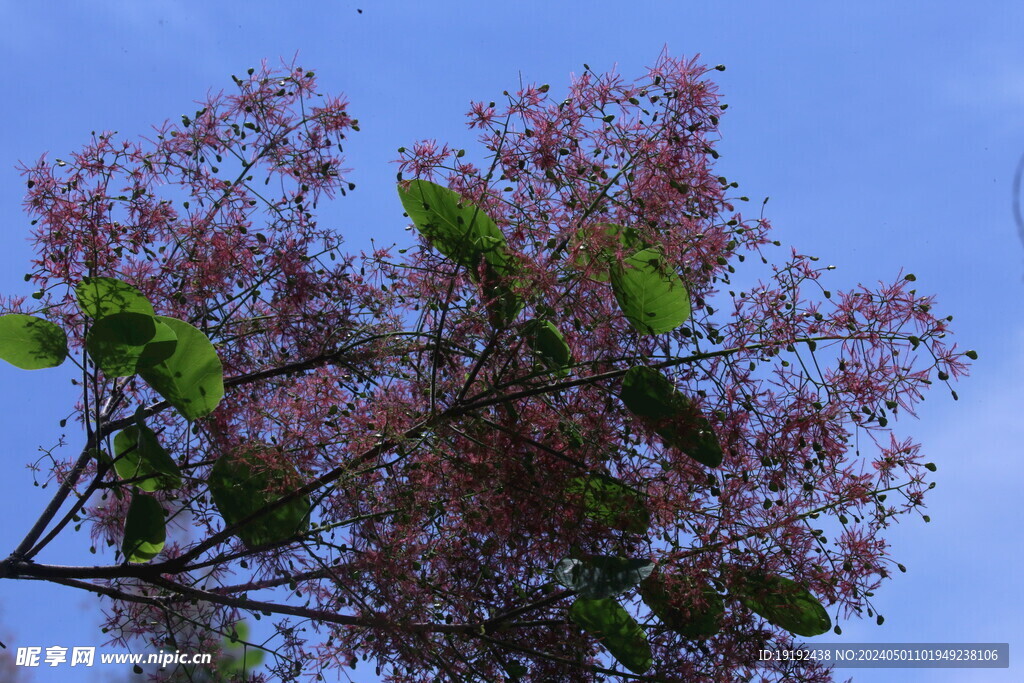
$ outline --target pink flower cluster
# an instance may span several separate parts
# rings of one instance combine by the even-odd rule
[[[741,215],[733,184],[714,168],[721,105],[706,67],[663,54],[637,82],[587,69],[559,96],[548,86],[526,86],[501,103],[474,103],[468,115],[486,153],[479,158],[434,140],[412,144],[397,162],[403,178],[431,179],[462,194],[494,219],[508,243],[509,270],[493,277],[460,267],[424,240],[404,258],[384,249],[358,257],[340,252],[341,236],[316,225],[315,204],[349,189],[337,146],[357,125],[344,98],[317,98],[312,72],[263,66],[201,103],[195,115],[157,128],[153,139],[130,144],[103,133],[66,161],[42,160],[24,169],[38,255],[32,276],[51,315],[81,344],[82,324],[71,290],[87,274],[122,278],[140,288],[162,313],[191,320],[218,344],[230,390],[215,414],[192,426],[166,411],[150,419],[187,475],[183,488],[164,501],[174,512],[172,557],[195,557],[157,584],[166,594],[227,596],[201,617],[209,624],[231,624],[249,600],[280,600],[274,674],[293,676],[295,662],[338,669],[373,656],[389,681],[497,679],[524,665],[531,680],[588,680],[615,664],[597,642],[566,619],[567,600],[553,593],[550,569],[571,553],[649,558],[677,575],[675,599],[692,602],[698,581],[724,593],[728,610],[717,634],[694,640],[664,627],[636,600],[629,607],[646,626],[656,661],[650,673],[668,680],[718,681],[755,674],[751,653],[768,642],[789,643],[789,634],[766,623],[732,597],[747,567],[789,576],[820,598],[834,617],[873,610],[869,595],[892,570],[883,532],[890,523],[922,507],[928,466],[914,441],[892,435],[897,415],[911,414],[929,384],[963,374],[963,355],[946,341],[948,324],[905,278],[848,292],[826,292],[826,270],[797,251],[762,273],[771,251],[768,221]],[[254,553],[235,540],[200,547],[223,525],[203,482],[217,456],[256,443],[268,465],[284,458],[308,481],[325,482],[313,495],[315,528],[296,542]],[[659,367],[710,422],[725,457],[713,470],[671,447],[618,399],[623,372],[636,364]],[[668,335],[640,336],[620,313],[607,273],[641,248],[656,248],[689,289],[693,316]],[[596,475],[612,477],[641,495],[651,522],[647,534],[615,528],[593,515],[568,483]],[[528,340],[530,319],[549,320],[563,335],[575,362],[567,378],[542,374]],[[118,544],[124,503],[112,496],[85,510],[98,543]],[[132,623],[162,624],[151,605],[119,599],[110,607],[108,627],[121,638],[135,634]],[[755,672],[771,679],[829,680],[827,672],[809,665],[778,664]],[[511,291],[523,307],[506,325],[495,325],[494,291]],[[120,390],[137,403],[153,399],[142,386],[96,383],[99,401]],[[109,579],[109,588],[141,592],[137,577]],[[209,636],[186,628],[188,613],[174,623],[184,639]],[[761,282],[741,289],[733,281],[759,277]]]

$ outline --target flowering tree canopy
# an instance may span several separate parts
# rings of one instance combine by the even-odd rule
[[[369,659],[387,681],[735,680],[744,676],[829,680],[828,671],[808,662],[774,662],[754,668],[759,648],[838,629],[841,619],[872,612],[871,594],[897,565],[888,555],[884,529],[902,515],[919,513],[929,483],[917,443],[893,434],[890,421],[913,410],[929,384],[962,374],[966,355],[945,342],[948,322],[902,273],[894,283],[830,293],[817,259],[797,253],[773,262],[769,222],[740,214],[734,184],[714,171],[720,100],[704,66],[663,56],[636,83],[586,69],[558,102],[544,85],[471,106],[468,124],[480,132],[481,155],[427,140],[400,150],[397,196],[380,220],[407,222],[417,239],[405,247],[346,254],[341,235],[317,226],[317,205],[351,190],[342,156],[345,138],[359,128],[344,98],[317,95],[314,73],[293,67],[252,69],[193,113],[137,142],[99,133],[77,154],[24,167],[37,256],[27,277],[39,289],[32,299],[0,299],[0,357],[22,369],[76,365],[78,456],[52,455],[53,499],[0,568],[2,578],[46,580],[102,595],[109,637],[204,649],[239,640],[240,621],[270,617],[266,676],[336,675]],[[101,564],[43,563],[43,549],[70,527],[88,529]]]

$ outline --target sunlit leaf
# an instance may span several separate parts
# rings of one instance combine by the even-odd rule
[[[176,348],[177,337],[171,328],[151,315],[134,312],[123,312],[109,315],[95,321],[86,338],[86,348],[90,356],[107,377],[122,377],[134,375],[138,370],[153,366],[171,357]]]
[[[611,278],[613,291],[620,308],[633,327],[642,334],[654,334],[668,332],[678,327],[689,318],[691,309],[688,291],[681,278],[671,269],[660,251],[652,247],[637,252],[625,259],[621,267],[612,267]]]
[[[116,459],[114,463],[115,470],[121,479],[130,481],[141,490],[148,491],[175,489],[180,487],[182,482],[179,468],[171,457],[160,444],[155,433],[138,418],[136,425],[127,427],[115,436],[114,443]]]
[[[639,592],[644,602],[665,626],[688,638],[705,638],[719,632],[724,614],[724,604],[721,596],[709,584],[703,584],[698,587],[699,599],[692,604],[684,603],[667,592],[664,577],[658,571],[644,579],[640,584]],[[692,586],[692,579],[682,578],[684,589]]]
[[[80,310],[87,316],[96,319],[115,314],[129,312],[138,313],[150,316],[154,315],[154,309],[148,300],[135,288],[117,279],[105,277],[86,277],[77,285],[75,292]]]
[[[214,503],[228,525],[234,525],[264,509],[287,493],[301,487],[303,481],[292,465],[280,459],[279,453],[275,458],[261,458],[257,449],[222,456],[216,461],[209,478],[209,487]],[[236,535],[250,548],[283,541],[309,528],[310,498],[305,495],[296,498],[247,522],[236,531]]]
[[[476,277],[476,270],[483,260],[490,265],[498,276],[509,275],[511,268],[511,260],[505,238],[494,221],[476,206],[452,190],[424,180],[417,179],[397,187],[404,209],[418,230],[438,251],[469,270],[472,277]]]
[[[162,551],[166,539],[165,520],[163,510],[160,504],[154,497],[134,492],[125,523],[122,551],[129,562],[136,563],[147,562],[155,557]]]
[[[0,317],[0,358],[21,369],[40,369],[58,366],[64,361],[68,352],[66,335],[60,327],[42,318],[21,314],[7,314]]]
[[[655,564],[647,560],[607,556],[586,556],[581,558],[566,558],[560,561],[554,570],[554,578],[560,584],[575,591],[583,598],[596,599],[611,597],[627,591],[651,574]]]
[[[710,467],[716,467],[721,464],[723,452],[711,424],[699,411],[686,396],[677,390],[671,380],[656,369],[638,365],[630,369],[624,376],[620,398],[631,412],[649,424],[668,446],[679,449],[695,460]]]
[[[138,371],[141,377],[188,420],[196,420],[209,414],[215,409],[224,394],[222,365],[214,347],[203,332],[183,321],[156,315],[156,320],[168,326],[177,337],[177,343],[172,356],[155,365]]]
[[[754,570],[744,572],[742,583],[733,586],[733,593],[744,605],[761,616],[774,625],[801,636],[812,637],[827,632],[831,627],[831,620],[826,610],[816,598],[802,586],[787,578]]]
[[[647,532],[650,521],[650,514],[641,495],[612,477],[604,475],[587,475],[571,479],[566,487],[567,493],[581,495],[583,500],[583,512],[588,518],[620,530],[640,534]]]
[[[570,619],[599,641],[617,661],[632,672],[639,674],[648,670],[653,663],[652,654],[645,632],[628,613],[613,598],[595,599],[578,598],[569,609]]]

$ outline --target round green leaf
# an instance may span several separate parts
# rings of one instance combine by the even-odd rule
[[[130,481],[141,490],[150,492],[158,490],[178,489],[182,483],[180,471],[176,463],[160,444],[155,433],[139,420],[135,426],[129,426],[117,434],[114,439],[115,455],[114,468],[120,478]]]
[[[155,313],[152,305],[137,289],[120,280],[104,277],[85,277],[76,287],[75,292],[80,310],[89,317],[96,319],[119,313],[132,312],[151,316]]]
[[[60,327],[42,318],[21,314],[7,314],[0,317],[0,358],[21,369],[39,369],[59,366],[66,357],[68,352],[66,335]]]
[[[223,456],[214,464],[209,479],[209,488],[214,503],[228,525],[234,525],[264,509],[281,497],[281,491],[294,490],[302,486],[303,481],[294,467],[276,456],[271,466],[255,449]],[[235,534],[250,548],[283,541],[308,528],[311,503],[308,496],[301,496],[255,518],[240,527]]]
[[[653,663],[652,654],[645,632],[627,612],[612,598],[596,599],[578,598],[569,609],[570,619],[599,641],[615,658],[621,664],[634,673],[640,674],[648,670]]]
[[[611,272],[612,288],[621,310],[635,329],[642,334],[657,334],[671,331],[678,327],[689,318],[691,309],[688,292],[682,280],[669,266],[659,249],[649,248],[639,251],[625,259],[622,267],[614,267]]]
[[[156,320],[170,328],[177,340],[173,355],[154,365],[139,371],[140,376],[188,420],[196,420],[209,414],[216,408],[224,394],[222,365],[213,345],[201,331],[181,320],[156,315]]]
[[[86,349],[97,365],[108,377],[122,377],[134,375],[138,370],[153,366],[171,357],[176,349],[177,338],[173,330],[167,325],[157,320],[154,316],[135,312],[123,312],[109,315],[95,321],[86,338]]]
[[[135,492],[132,498],[125,524],[122,551],[129,562],[136,563],[147,562],[155,557],[162,551],[166,539],[165,520],[162,507],[155,498]]]
[[[607,598],[627,591],[651,574],[655,565],[647,560],[605,556],[587,556],[582,558],[567,558],[560,561],[554,570],[554,578],[560,584],[577,592],[581,597],[591,599]]]
[[[681,603],[667,592],[664,579],[659,571],[647,577],[641,582],[639,591],[643,600],[651,610],[667,627],[688,638],[705,638],[719,632],[724,614],[724,604],[722,598],[710,585],[705,584],[699,587],[700,600],[698,604],[689,605]],[[692,580],[684,579],[686,586],[692,585]]]
[[[733,587],[733,592],[745,606],[758,614],[774,625],[801,636],[812,637],[827,632],[832,626],[828,613],[818,600],[806,589],[790,579],[757,571],[749,571],[744,575],[742,584]]]
[[[482,260],[492,267],[498,275],[509,275],[511,268],[511,258],[508,253],[506,239],[494,221],[475,205],[451,190],[428,181],[416,179],[397,187],[403,207],[418,230],[437,250],[460,265],[469,269],[472,277]]]
[[[643,366],[630,368],[624,376],[620,398],[629,410],[648,424],[661,438],[666,445],[681,450],[690,457],[709,467],[719,467],[723,458],[723,452],[711,424],[699,411],[686,396],[677,390],[671,380],[655,369]]]
[[[613,528],[641,535],[647,531],[650,521],[650,514],[645,505],[642,495],[610,476],[597,474],[577,477],[570,480],[566,488],[567,493],[582,496],[584,516]]]

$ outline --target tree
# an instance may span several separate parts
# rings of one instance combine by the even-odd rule
[[[57,494],[0,569],[2,578],[46,580],[103,595],[109,636],[207,651],[236,633],[239,619],[272,616],[275,636],[264,644],[270,675],[284,679],[375,661],[387,680],[732,680],[753,674],[759,648],[821,633],[852,614],[873,616],[871,595],[897,564],[888,557],[884,529],[902,515],[921,512],[928,469],[915,442],[894,436],[888,421],[913,409],[934,377],[945,383],[964,372],[966,355],[945,341],[948,323],[904,276],[891,284],[832,293],[815,258],[796,253],[772,264],[768,221],[739,214],[735,183],[715,174],[717,124],[723,109],[705,67],[663,55],[638,82],[586,69],[558,102],[545,86],[526,86],[502,103],[474,103],[468,116],[486,151],[480,166],[464,151],[428,140],[400,150],[398,195],[385,220],[406,214],[419,239],[412,247],[346,255],[339,235],[316,224],[317,204],[351,190],[341,156],[346,136],[359,129],[343,98],[317,96],[314,72],[263,65],[147,140],[128,142],[104,132],[68,159],[25,166],[37,257],[27,278],[39,288],[33,299],[0,301],[0,357],[26,369],[74,362],[82,399],[73,411],[82,433],[79,456],[52,462]],[[114,557],[92,567],[43,564],[38,553],[72,525],[90,527],[94,551]],[[810,663],[776,662],[756,669],[758,676],[827,680],[828,672]]]

